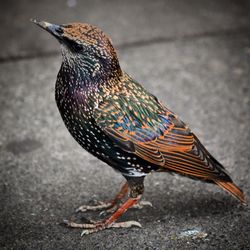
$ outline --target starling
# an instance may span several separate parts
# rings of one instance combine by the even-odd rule
[[[120,68],[116,52],[109,37],[98,28],[89,24],[75,23],[57,25],[42,21],[32,21],[53,35],[60,42],[63,61],[57,77],[55,92],[55,99],[62,118],[69,132],[82,147],[96,157],[109,165],[125,177],[126,182],[115,198],[109,202],[104,202],[94,206],[82,206],[77,210],[83,212],[89,210],[106,209],[110,212],[116,208],[115,212],[105,220],[86,224],[79,224],[69,221],[64,221],[69,227],[84,228],[83,234],[88,234],[112,227],[122,227],[141,226],[137,221],[115,222],[130,207],[135,206],[143,194],[144,188],[143,182],[145,177],[152,172],[172,172],[198,180],[218,185],[240,200],[243,204],[247,203],[242,191],[235,185],[223,166],[209,153],[190,129],[176,114],[171,111],[156,98]],[[125,202],[121,202],[128,192],[130,190],[129,196]]]

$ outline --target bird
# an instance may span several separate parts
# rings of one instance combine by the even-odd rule
[[[114,199],[108,202],[101,202],[93,206],[87,205],[80,206],[77,211],[100,210],[107,211],[108,217],[99,221],[90,221],[90,223],[78,223],[68,220],[64,221],[66,225],[72,228],[83,228],[82,235],[93,233],[110,228],[128,228],[134,226],[141,227],[140,223],[136,221],[117,222],[118,218],[130,208],[138,205],[144,191],[144,180],[147,175],[154,172],[165,173],[174,173],[197,180],[218,185],[235,197],[243,204],[247,203],[243,192],[233,181],[224,167],[209,153],[189,127],[173,112],[127,73],[121,69],[117,54],[110,38],[98,27],[85,23],[72,23],[59,25],[32,19],[33,22],[54,36],[60,42],[62,57],[62,63],[57,78],[55,88],[55,100],[63,121],[73,138],[87,151],[123,175],[126,181]]]

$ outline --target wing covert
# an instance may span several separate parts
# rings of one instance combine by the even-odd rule
[[[139,85],[131,80],[126,86],[126,90],[117,91],[112,95],[110,94],[100,102],[98,107],[94,111],[94,117],[97,124],[112,141],[117,146],[125,151],[136,155],[150,164],[158,165],[163,170],[169,170],[196,178],[205,179],[215,179],[226,175],[222,167],[206,150],[187,126],[178,117],[159,102],[156,97],[148,93]]]

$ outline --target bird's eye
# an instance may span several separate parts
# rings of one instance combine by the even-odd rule
[[[83,49],[83,46],[79,43],[76,42],[74,45],[74,48],[78,51]]]

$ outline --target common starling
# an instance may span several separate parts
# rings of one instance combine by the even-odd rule
[[[32,21],[53,35],[61,43],[62,59],[62,64],[57,77],[55,92],[55,99],[62,118],[67,128],[76,141],[86,150],[122,174],[127,181],[119,193],[111,202],[101,203],[96,206],[80,206],[79,211],[118,208],[112,215],[103,221],[86,224],[82,224],[66,221],[67,225],[71,227],[84,228],[83,234],[88,234],[112,227],[120,227],[141,226],[138,222],[133,221],[121,222],[115,222],[125,211],[136,204],[142,196],[144,189],[143,183],[145,176],[152,172],[172,172],[206,182],[216,184],[230,193],[237,198],[244,204],[246,203],[245,197],[242,191],[235,185],[223,166],[208,152],[195,135],[184,122],[137,82],[121,69],[119,63],[116,52],[109,37],[98,28],[89,24],[75,23],[57,25],[42,21]],[[129,198],[120,205],[121,200],[127,193],[130,188]]]

